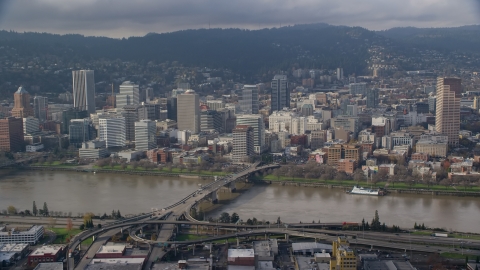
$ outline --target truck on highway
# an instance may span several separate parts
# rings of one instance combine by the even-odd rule
[[[433,234],[432,235],[432,236],[437,237],[446,237],[444,238],[448,237],[448,234],[442,233],[435,233]]]

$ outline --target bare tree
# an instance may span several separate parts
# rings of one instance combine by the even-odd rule
[[[441,180],[440,183],[441,185],[445,186],[445,190],[446,189],[451,185],[451,181],[447,178],[445,178]]]

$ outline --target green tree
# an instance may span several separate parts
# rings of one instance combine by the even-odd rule
[[[34,216],[37,216],[38,212],[37,205],[36,207],[36,203],[34,200],[33,203],[32,212]]]
[[[378,210],[376,210],[375,213],[375,215],[373,219],[371,224],[372,230],[379,230],[381,229],[381,225],[379,217]]]
[[[219,221],[223,223],[229,223],[230,221],[230,216],[227,212],[223,212],[220,216]]]
[[[43,214],[44,216],[48,216],[49,214],[49,212],[48,207],[46,202],[44,202],[43,209]]]
[[[235,223],[239,221],[239,219],[240,219],[238,214],[234,212],[234,214],[233,212],[230,218],[230,223]]]

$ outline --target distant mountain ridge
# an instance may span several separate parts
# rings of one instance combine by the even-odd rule
[[[64,58],[64,62],[73,63],[79,59],[86,62],[90,59],[118,59],[125,61],[147,62],[152,60],[160,62],[177,61],[188,66],[193,66],[229,69],[248,78],[265,71],[288,70],[294,66],[319,69],[334,69],[342,66],[346,74],[366,75],[371,73],[368,69],[369,49],[373,44],[388,47],[392,50],[408,51],[413,47],[418,47],[450,51],[464,51],[480,53],[480,26],[476,25],[451,28],[416,28],[412,27],[394,28],[383,31],[372,31],[359,27],[335,26],[322,23],[316,24],[304,24],[267,29],[255,30],[227,29],[209,29],[187,30],[160,34],[150,33],[142,37],[132,37],[125,39],[116,39],[104,37],[88,37],[76,34],[62,35],[43,33],[19,33],[8,31],[0,31],[0,46],[11,46],[17,50],[18,55],[29,57],[40,55],[53,55]]]
[[[404,27],[399,27],[377,32],[379,34],[392,39],[401,41],[409,45],[442,50],[452,50],[454,51],[459,50],[480,53],[480,25],[469,25],[465,26],[446,28],[426,28]]]

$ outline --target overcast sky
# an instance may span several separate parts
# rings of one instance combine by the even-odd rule
[[[87,35],[97,35],[113,37],[141,36],[151,32],[161,33],[187,29],[208,28],[227,28],[231,27],[253,29],[275,27],[298,24],[323,22],[336,25],[360,26],[374,30],[386,29],[399,26],[438,27],[445,27],[480,24],[480,0],[0,0],[0,29],[9,30],[60,33],[77,33]]]

